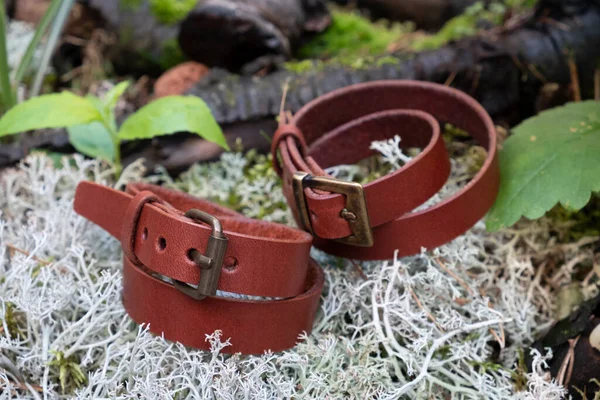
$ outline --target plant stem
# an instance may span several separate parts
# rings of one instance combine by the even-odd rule
[[[15,105],[15,101],[13,91],[10,82],[9,68],[6,47],[6,41],[7,29],[5,8],[4,1],[0,1],[0,88],[5,110],[8,110]]]
[[[113,166],[115,170],[116,179],[118,180],[122,171],[120,144],[121,141],[118,135],[114,114],[111,113],[111,115],[103,118],[102,123],[109,133],[113,143],[114,157]]]
[[[52,25],[43,54],[40,66],[35,77],[33,85],[30,93],[30,97],[35,97],[40,93],[43,82],[50,60],[50,59],[58,41],[60,34],[68,17],[70,11],[75,0],[63,0],[53,25]]]
[[[120,176],[123,168],[122,169],[120,146],[120,140],[118,139],[114,141],[114,153],[115,157],[114,164],[116,179],[119,179]]]
[[[27,49],[20,61],[19,66],[14,76],[15,85],[18,86],[28,69],[30,65],[36,50],[42,38],[55,16],[61,4],[61,0],[52,0],[46,11],[35,32],[34,36],[29,44]]]

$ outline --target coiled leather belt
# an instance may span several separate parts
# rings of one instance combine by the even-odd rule
[[[274,166],[283,180],[284,192],[299,225],[314,235],[316,247],[334,255],[357,259],[389,259],[397,250],[400,257],[420,252],[422,248],[431,249],[447,242],[466,231],[485,215],[496,198],[499,182],[499,173],[496,154],[496,132],[491,118],[475,100],[460,91],[437,84],[412,81],[381,81],[355,85],[329,93],[307,104],[288,122],[283,117],[272,143]],[[449,123],[468,132],[487,152],[487,159],[475,177],[459,192],[426,210],[411,212],[441,189],[450,172],[450,163],[442,138],[438,121]],[[325,167],[354,163],[373,154],[368,145],[373,141],[390,138],[400,134],[403,147],[421,147],[424,151],[400,169],[363,186],[333,178],[324,172]]]
[[[73,208],[80,214],[99,225],[121,241],[124,253],[123,302],[128,313],[137,322],[149,323],[151,331],[193,347],[209,349],[205,337],[218,329],[233,343],[224,352],[260,353],[268,349],[278,351],[294,346],[301,331],[310,332],[324,281],[322,269],[308,256],[312,242],[325,251],[344,257],[362,259],[383,259],[392,257],[396,249],[400,255],[408,255],[443,244],[464,232],[485,214],[495,199],[499,179],[494,125],[477,101],[460,92],[440,85],[407,81],[390,81],[356,85],[330,93],[308,104],[288,123],[284,120],[274,137],[272,149],[275,169],[283,176],[284,191],[299,224],[312,234],[282,225],[249,219],[231,210],[182,193],[151,185],[129,184],[124,193],[90,182],[79,183]],[[450,165],[437,120],[450,123],[469,132],[487,151],[487,159],[478,174],[457,194],[426,210],[410,212],[440,190],[449,175]],[[326,175],[323,168],[344,163],[354,163],[372,154],[370,142],[399,134],[405,147],[420,147],[424,150],[401,169],[365,185],[338,180]]]
[[[205,336],[221,329],[225,338],[231,338],[231,345],[222,351],[255,354],[269,350],[280,351],[294,346],[303,331],[310,332],[324,282],[322,269],[309,257],[312,238],[305,232],[284,225],[249,219],[229,209],[182,193],[151,185],[139,184],[128,185],[125,193],[90,182],[81,182],[77,188],[74,206],[76,212],[100,226],[121,241],[124,253],[123,302],[128,313],[137,323],[149,323],[151,331],[172,340],[201,349],[209,349]],[[249,299],[251,295],[278,299]]]

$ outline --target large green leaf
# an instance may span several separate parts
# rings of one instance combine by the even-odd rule
[[[207,105],[199,98],[191,96],[169,96],[157,100],[143,107],[124,122],[119,132],[119,138],[128,140],[135,139],[144,139],[181,132],[192,132],[227,149],[228,147],[224,136]]]
[[[114,147],[110,134],[102,123],[96,121],[88,124],[74,126],[68,128],[69,139],[70,143],[74,146],[77,151],[93,158],[101,158],[110,162],[113,163],[115,158]]]
[[[506,140],[500,153],[501,186],[498,197],[487,218],[487,229],[493,230],[512,225],[522,216],[532,219],[539,218],[559,202],[568,209],[577,210],[581,208],[589,201],[592,192],[600,191],[600,102],[586,101],[567,105],[546,111],[525,121],[514,129],[513,135]]]
[[[35,129],[67,127],[91,122],[101,120],[102,116],[98,110],[86,99],[69,92],[63,92],[56,94],[50,94],[32,98],[16,106],[7,112],[0,120],[0,137]]]

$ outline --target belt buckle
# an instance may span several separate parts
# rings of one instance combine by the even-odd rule
[[[346,207],[341,211],[340,216],[348,222],[353,235],[334,240],[342,243],[356,246],[367,247],[373,246],[373,236],[370,224],[363,187],[359,183],[344,181],[330,177],[320,176],[314,176],[304,172],[296,172],[293,176],[292,183],[293,189],[299,221],[305,230],[310,231],[315,237],[304,193],[306,187],[345,195],[346,199]]]
[[[212,227],[212,232],[207,244],[206,255],[202,254],[196,250],[193,250],[191,255],[196,265],[201,268],[200,278],[197,287],[192,286],[184,282],[174,280],[174,287],[181,292],[195,299],[200,300],[208,296],[214,296],[217,291],[217,287],[228,242],[228,238],[223,235],[223,230],[220,221],[213,215],[197,209],[191,209],[185,213],[185,216],[194,220],[204,222]]]

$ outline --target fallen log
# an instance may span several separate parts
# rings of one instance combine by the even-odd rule
[[[350,4],[354,4],[359,8],[368,11],[372,19],[379,19],[383,18],[394,21],[413,21],[418,29],[432,30],[436,30],[442,27],[446,21],[460,14],[469,6],[475,3],[477,0],[405,0],[401,1],[393,0],[335,0],[336,3],[344,5]]]
[[[496,118],[511,115],[510,122],[516,122],[533,114],[535,101],[541,87],[548,82],[568,85],[571,80],[570,61],[577,65],[582,89],[592,88],[593,77],[600,55],[600,5],[596,2],[546,0],[541,2],[534,16],[517,28],[487,31],[476,37],[452,43],[437,50],[413,54],[399,53],[365,68],[357,69],[350,66],[315,64],[315,68],[301,73],[296,73],[283,69],[260,79],[231,75],[215,70],[188,92],[205,99],[220,123],[228,123],[274,117],[278,112],[284,82],[290,82],[286,101],[286,108],[294,112],[309,101],[325,93],[354,83],[385,79],[414,79],[449,84],[474,96]]]
[[[324,30],[330,24],[330,16],[324,0],[207,0],[202,2],[182,21],[178,39],[183,52],[191,59],[206,65],[220,67],[233,71],[241,71],[246,74],[251,74],[265,67],[270,67],[290,58],[293,52],[307,35]]]

